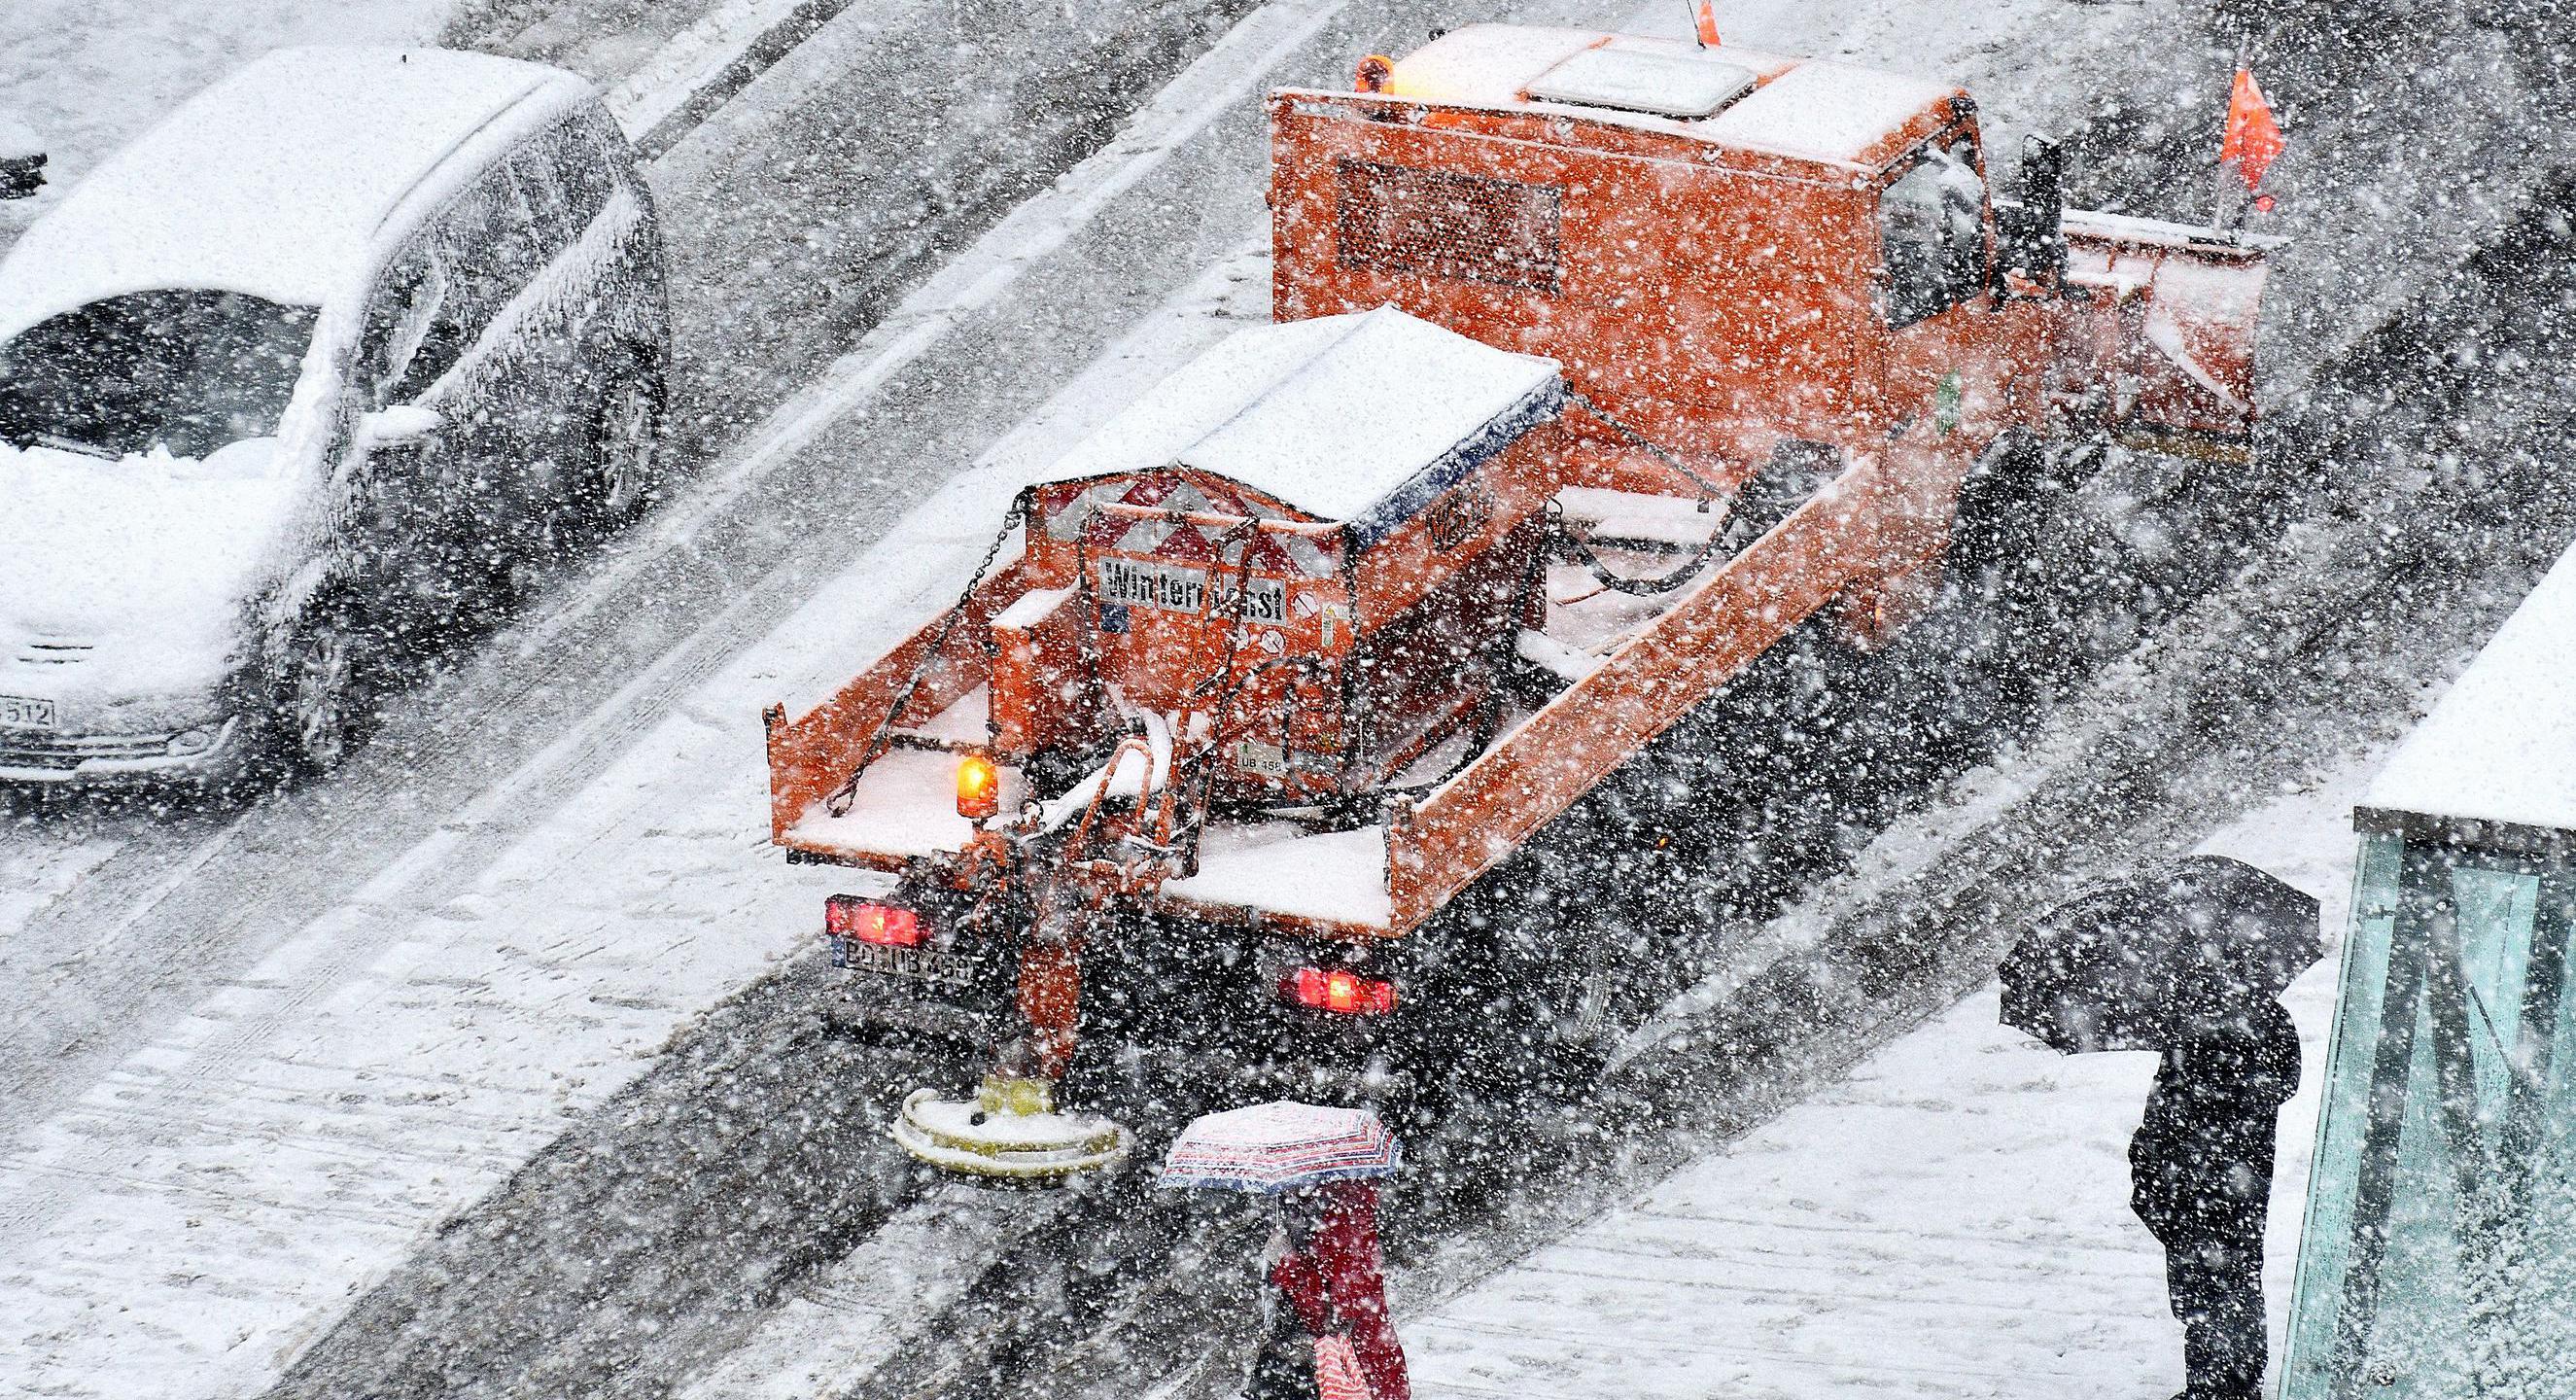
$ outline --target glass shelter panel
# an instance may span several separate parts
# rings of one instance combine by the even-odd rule
[[[2529,1400],[2576,1395],[2576,1261],[2571,1261],[2570,1134],[2576,1123],[2576,1004],[2566,975],[2576,875],[2562,862],[2374,834],[2362,853],[2283,1379],[2283,1400],[2433,1400],[2476,1395]]]

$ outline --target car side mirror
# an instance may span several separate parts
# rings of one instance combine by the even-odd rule
[[[2001,258],[1998,273],[2017,274],[2053,291],[2064,286],[2067,250],[2063,231],[2065,156],[2062,146],[2034,135],[2026,138],[2022,160],[2020,200],[2010,205],[1998,205],[1997,218]]]
[[[359,419],[355,430],[356,444],[362,450],[405,447],[418,444],[432,437],[444,427],[445,419],[438,411],[419,405],[398,405],[366,413]]]

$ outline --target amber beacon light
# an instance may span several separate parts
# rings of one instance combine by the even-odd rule
[[[982,820],[995,816],[999,810],[1000,776],[996,765],[990,757],[979,753],[970,753],[961,758],[956,771],[956,809],[959,815],[969,820]]]

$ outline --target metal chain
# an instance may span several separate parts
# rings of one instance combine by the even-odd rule
[[[1612,415],[1579,391],[1568,389],[1567,398],[1576,406],[1655,458],[1658,462],[1690,480],[1701,489],[1703,507],[1712,499],[1731,496],[1730,492],[1707,479],[1674,454]]]
[[[827,812],[833,817],[845,816],[855,801],[856,789],[868,768],[892,746],[891,732],[899,715],[915,694],[931,666],[937,662],[955,628],[968,611],[974,594],[1022,517],[1021,507],[1015,503],[952,607],[948,611],[930,645],[897,692],[851,776],[824,799]]]

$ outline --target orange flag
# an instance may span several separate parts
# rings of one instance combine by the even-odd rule
[[[1693,0],[1693,17],[1697,41],[1702,48],[1720,46],[1720,37],[1716,17],[1714,12],[1715,0]]]
[[[2268,211],[2274,205],[2270,196],[2258,194],[2260,185],[2271,163],[2285,150],[2286,141],[2268,101],[2247,66],[2241,62],[2235,72],[2220,159],[2239,173],[2249,191],[2257,192],[2256,208]]]

